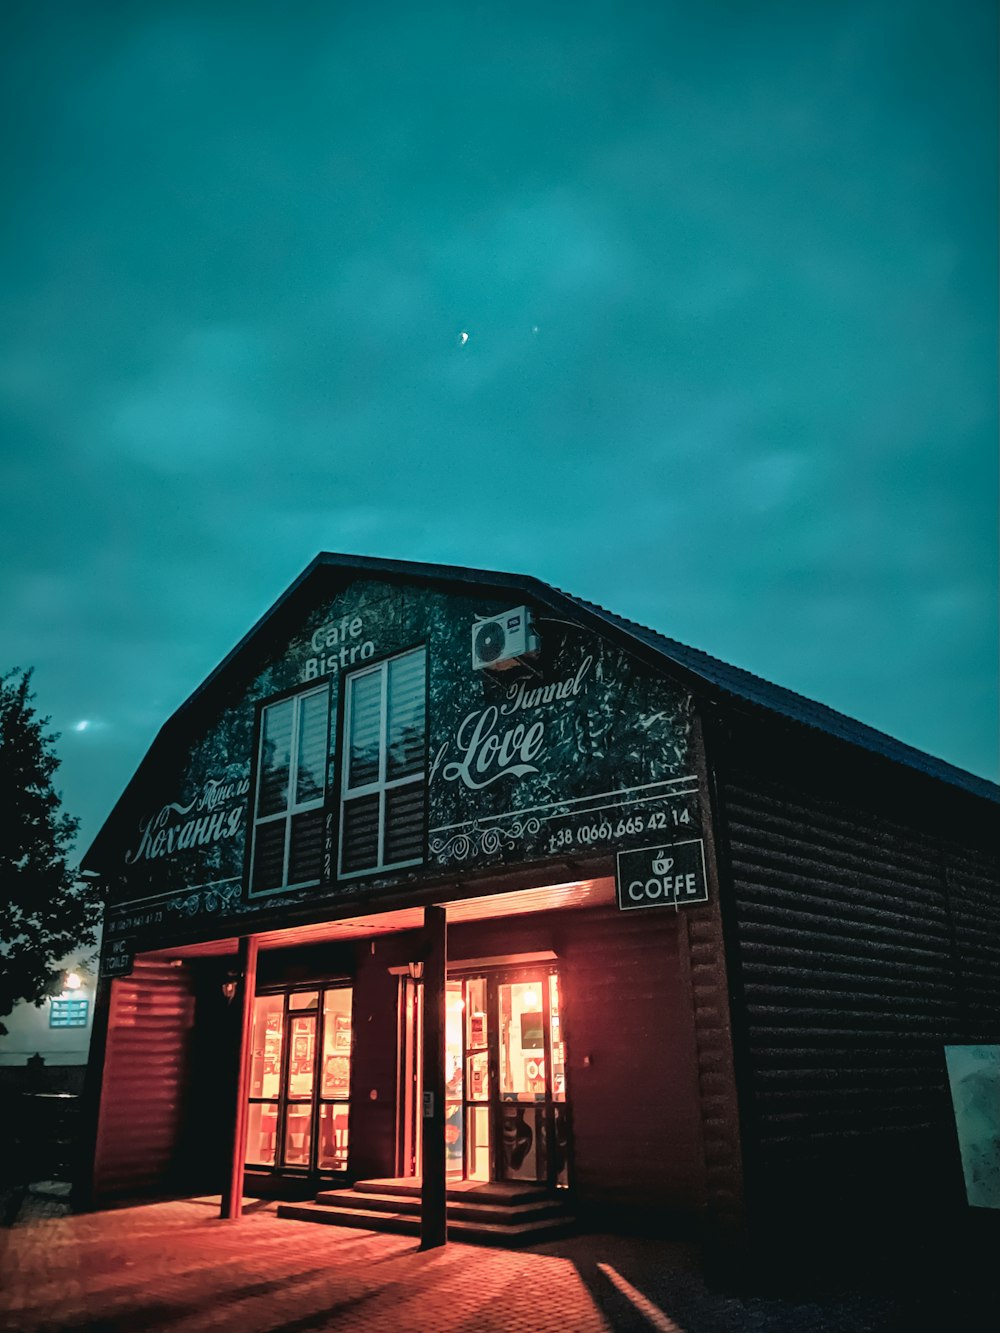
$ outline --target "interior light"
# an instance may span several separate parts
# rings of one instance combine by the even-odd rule
[[[65,982],[65,988],[72,991],[78,990],[82,985],[82,979],[76,972],[70,972],[66,975]]]
[[[530,990],[524,993],[523,1000],[526,1011],[535,1011],[537,1008],[537,998],[534,992]]]

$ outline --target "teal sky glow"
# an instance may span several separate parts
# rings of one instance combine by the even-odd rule
[[[34,664],[40,705],[61,731],[63,796],[91,838],[160,726],[319,549],[516,570],[541,577],[833,706],[977,773],[997,778],[997,33],[993,3],[781,3],[461,4],[57,3],[14,0],[0,14],[5,206],[0,216],[0,614],[3,667]]]

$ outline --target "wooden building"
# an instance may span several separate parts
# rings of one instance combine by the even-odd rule
[[[92,1154],[80,1194],[94,1204],[120,1195],[222,1189],[231,1214],[243,1188],[300,1201],[369,1181],[422,1182],[425,1219],[474,1184],[609,1222],[737,1234],[782,1221],[965,1207],[943,1050],[950,1043],[1000,1043],[1000,916],[996,848],[998,788],[823,707],[526,576],[321,554],[164,727],[83,862],[107,889],[102,971],[89,1080]]]

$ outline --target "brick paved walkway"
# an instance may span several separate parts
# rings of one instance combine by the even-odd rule
[[[591,1235],[515,1253],[456,1244],[423,1254],[412,1239],[277,1219],[273,1204],[248,1201],[248,1213],[239,1224],[219,1221],[217,1198],[142,1205],[82,1216],[45,1216],[45,1208],[26,1208],[16,1226],[0,1233],[0,1328],[25,1333],[35,1330],[220,1330],[301,1333],[327,1329],[376,1333],[603,1333],[607,1330],[658,1330],[662,1333],[885,1333],[933,1328],[939,1333],[973,1327],[959,1318],[952,1322],[899,1296],[844,1291],[815,1300],[740,1299],[708,1289],[692,1246]]]

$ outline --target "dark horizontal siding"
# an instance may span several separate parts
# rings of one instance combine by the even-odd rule
[[[565,1016],[576,1189],[584,1205],[630,1206],[637,1209],[693,1211],[701,1205],[705,1190],[699,1127],[697,1067],[691,1008],[678,964],[678,922],[668,914],[580,914],[565,935],[561,952],[565,992]]]
[[[951,843],[945,847],[945,865],[959,970],[964,1026],[963,1037],[967,1042],[1000,1042],[1000,867],[1000,857],[985,850]],[[1000,839],[994,836],[994,849]]]
[[[725,789],[739,969],[743,1007],[743,1063],[753,1136],[763,1172],[815,1160],[816,1149],[833,1140],[880,1138],[928,1128],[939,1114],[943,1067],[941,1047],[957,1031],[959,1015],[940,856],[930,839],[857,807],[835,807],[827,800],[811,800],[750,772],[734,773]]]
[[[95,1163],[95,1191],[98,1196],[146,1192],[165,1185],[176,1161],[186,1083],[189,1038],[194,1019],[194,1002],[190,974],[182,967],[137,961],[132,976],[114,980],[111,1004]]]
[[[733,1009],[743,1114],[744,1153],[757,1200],[778,1208],[813,1195],[852,1201],[910,1193],[953,1198],[959,1184],[943,1047],[954,1042],[1000,1040],[1000,896],[995,859],[984,853],[988,810],[959,809],[954,794],[936,805],[915,792],[836,765],[737,729],[730,737],[728,764],[717,769],[728,851],[728,921],[734,990]]]

